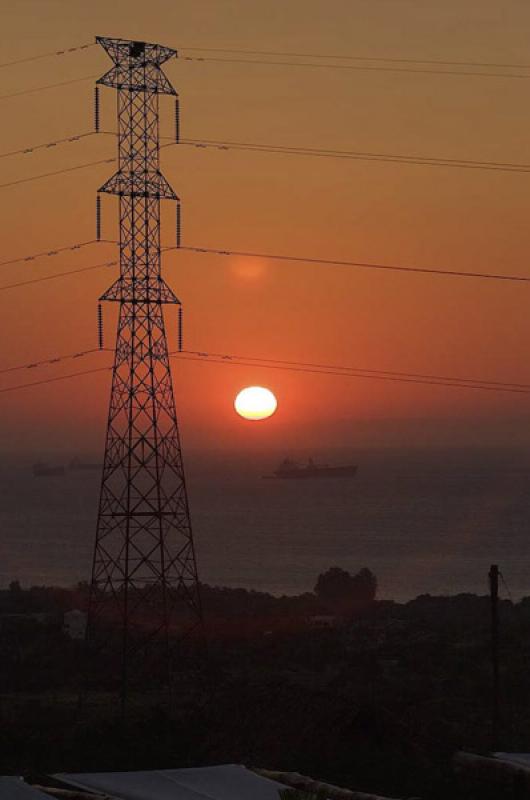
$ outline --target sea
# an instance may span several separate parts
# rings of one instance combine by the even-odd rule
[[[503,575],[502,592],[515,600],[530,594],[530,451],[446,449],[412,451],[396,449],[329,451],[327,461],[333,464],[358,463],[356,478],[297,480],[263,480],[263,475],[270,474],[286,454],[190,453],[186,460],[187,483],[200,579],[210,585],[242,587],[279,595],[292,595],[312,590],[320,573],[335,565],[354,573],[366,566],[377,576],[379,597],[403,602],[420,594],[487,593],[489,565],[497,563]],[[62,477],[33,477],[31,458],[3,459],[0,469],[0,588],[17,579],[25,588],[34,585],[70,586],[89,579],[100,482],[99,471],[67,470]]]

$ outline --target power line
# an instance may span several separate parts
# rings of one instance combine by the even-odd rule
[[[318,68],[344,70],[413,73],[458,76],[464,76],[517,79],[530,79],[530,74],[516,73],[482,72],[471,71],[426,69],[413,67],[373,66],[346,64],[273,61],[256,59],[222,58],[206,56],[197,57],[185,56],[181,60],[193,62],[233,63],[262,65]],[[90,75],[18,91],[4,95],[0,95],[0,101],[76,83],[95,79],[98,75]],[[25,61],[31,61],[51,55],[59,55],[63,52],[59,52],[1,64],[0,68]],[[461,62],[452,62],[416,61],[412,60],[402,60],[407,63],[458,64]],[[78,48],[72,48],[71,53],[76,49],[82,49],[93,45],[88,45]],[[513,68],[527,69],[528,67],[513,65]],[[388,59],[388,63],[399,61],[396,59]],[[312,56],[318,59],[322,56]],[[505,66],[512,69],[511,65]],[[482,66],[477,62],[476,66]]]
[[[76,243],[68,246],[64,246],[59,248],[47,251],[43,251],[30,255],[16,258],[0,262],[0,267],[19,263],[32,261],[42,257],[52,257],[60,253],[68,251],[74,251],[95,243],[99,240],[94,239],[83,242]]]
[[[200,149],[230,150],[273,153],[284,155],[297,155],[352,160],[376,161],[417,165],[489,170],[525,173],[530,173],[530,164],[510,162],[485,161],[466,159],[451,159],[434,156],[420,156],[416,155],[362,151],[342,150],[327,148],[314,148],[246,142],[237,142],[225,140],[191,139],[181,139],[179,144]],[[89,131],[61,139],[54,140],[17,150],[0,153],[0,158],[23,154],[29,154],[41,149],[48,149],[63,144],[76,142],[99,133],[116,136],[114,131]],[[174,146],[173,137],[160,137],[172,139],[171,143],[161,146],[166,147]],[[37,179],[41,176],[35,176],[23,180],[28,181]]]
[[[289,52],[220,48],[196,47],[181,47],[178,51],[186,50],[202,52],[236,53],[236,54],[274,56],[300,58],[308,58],[331,59],[367,62],[380,62],[414,64],[423,64],[449,66],[458,66],[513,69],[530,69],[530,64],[497,63],[473,61],[453,61],[433,59],[402,58],[375,56],[361,56],[330,54],[324,54]]]
[[[93,348],[88,350],[57,356],[42,360],[6,368],[0,370],[0,374],[5,374],[21,370],[38,368],[48,366],[68,360],[77,359],[96,352],[100,352],[99,348]]]
[[[180,143],[200,148],[205,147],[211,147],[217,149],[249,150],[255,152],[269,152],[290,155],[301,155],[334,158],[344,158],[354,160],[376,161],[424,166],[451,167],[495,171],[525,173],[530,173],[530,164],[515,164],[496,162],[463,161],[446,159],[414,157],[388,154],[384,155],[341,152],[323,151],[307,148],[291,148],[276,146],[214,142],[202,142],[198,140],[184,140]],[[114,162],[116,158],[112,158],[99,160],[29,177],[7,182],[0,185],[0,189],[7,188],[91,167]],[[160,149],[176,146],[174,143],[162,145]],[[0,158],[14,153],[0,154]],[[61,141],[74,141],[75,137],[70,139]],[[40,145],[36,147],[42,148],[49,145]],[[15,153],[28,151],[24,150]]]
[[[189,246],[181,245],[180,247],[167,246],[160,249],[164,252],[179,250],[183,250],[200,254],[210,254],[220,256],[232,256],[247,257],[303,263],[325,264],[333,266],[342,266],[369,269],[451,277],[457,277],[529,283],[530,277],[489,273],[478,273],[454,270],[448,270],[387,264],[382,264],[300,256],[287,255]],[[40,257],[50,257],[66,251],[75,250],[93,244],[116,244],[110,240],[91,240],[54,250],[45,251],[29,256],[21,257],[0,263],[0,267],[13,264],[32,261]],[[113,260],[65,272],[57,273],[9,285],[0,286],[0,291],[54,279],[117,264],[117,260]]]
[[[402,67],[392,66],[371,66],[347,64],[283,61],[275,61],[259,59],[225,58],[211,56],[197,57],[185,56],[180,60],[195,62],[206,62],[281,66],[354,71],[386,72],[395,73],[410,73],[451,76],[466,76],[492,78],[519,79],[530,79],[530,74],[493,72],[482,72],[458,70],[443,70],[431,68]]]
[[[450,277],[457,277],[525,283],[530,282],[530,276],[522,276],[493,273],[479,273],[456,270],[440,269],[389,264],[343,260],[258,252],[211,248],[181,245],[180,247],[172,246],[167,246],[160,248],[164,252],[182,250],[199,254],[209,254],[219,256],[233,256],[285,261],[299,263],[327,264],[327,265],[400,272]],[[0,267],[18,263],[29,262],[41,257],[52,257],[66,251],[74,251],[93,244],[117,244],[112,240],[98,240],[94,239],[55,249],[0,262]],[[113,266],[118,262],[114,260],[70,271],[48,275],[23,282],[0,287],[0,291],[38,282],[62,277],[107,266]]]
[[[385,381],[488,391],[498,391],[521,394],[530,394],[530,384],[505,382],[417,373],[399,372],[335,365],[240,356],[232,354],[210,353],[199,351],[171,351],[169,355],[180,359],[205,363],[228,364],[236,366],[256,367],[286,371]],[[112,370],[112,365],[43,379],[0,389],[0,394],[21,389],[64,380],[93,373]],[[96,349],[61,356],[56,358],[17,366],[2,371],[7,372],[49,365],[70,358],[76,358],[96,352]],[[112,352],[108,348],[104,352]]]
[[[95,43],[85,43],[85,44],[56,51],[51,51],[37,55],[14,60],[2,63],[0,63],[0,68],[3,68],[30,62],[46,58],[67,55],[80,51],[88,49],[95,46]]]
[[[21,389],[33,387],[78,377],[85,375],[112,370],[111,365],[106,367],[101,367],[88,370],[83,370],[78,372],[60,376],[57,376],[32,382],[9,387],[0,388],[0,394],[2,394]]]
[[[0,184],[0,189],[22,184],[67,173],[94,166],[116,162],[114,158],[104,159],[74,166],[54,171],[12,181]]]
[[[47,84],[39,87],[31,88],[8,94],[4,95],[0,95],[0,101],[3,100],[21,96],[28,94],[47,90],[71,84],[92,80],[99,76],[95,75],[91,75],[89,76],[81,77],[60,82]]]
[[[182,139],[178,144],[203,149],[230,150],[273,153],[284,155],[298,155],[338,159],[376,161],[410,164],[416,165],[491,170],[524,173],[530,173],[530,164],[511,162],[484,161],[467,159],[451,159],[434,156],[420,156],[416,155],[362,151],[342,150],[327,148],[314,148],[246,142],[236,142],[228,140]],[[41,149],[48,149],[61,144],[76,142],[96,134],[95,130],[13,151],[0,153],[0,158],[23,154],[28,154]],[[161,146],[165,148],[175,146],[176,142],[172,142]],[[117,135],[110,131],[101,131],[107,135]],[[35,176],[24,180],[28,181],[37,179],[41,176]]]
[[[331,370],[349,373],[360,373],[377,376],[386,376],[398,378],[416,378],[424,380],[447,382],[452,384],[475,385],[491,387],[513,388],[530,390],[530,384],[513,382],[488,380],[472,378],[461,378],[453,376],[385,370],[375,370],[368,368],[335,365],[279,359],[275,359],[220,353],[211,353],[200,351],[181,351],[186,354],[198,356],[204,359],[214,358],[224,361],[234,360],[238,361],[253,362],[261,366],[265,364],[278,365],[293,367],[305,367],[313,369]],[[174,354],[178,355],[180,351]]]
[[[38,283],[57,279],[106,267],[114,266],[118,263],[117,260],[113,260],[89,266],[63,272],[40,277],[21,282],[0,286],[0,292],[22,287]]]
[[[4,158],[24,154],[31,154],[38,150],[45,149],[49,149],[62,144],[78,142],[83,139],[94,135],[98,132],[92,131],[91,131],[73,135],[72,136],[43,143],[11,151],[0,153],[0,158]]]
[[[86,168],[106,164],[113,163],[116,161],[115,156],[107,159],[103,159],[73,166],[50,172],[32,176],[0,184],[0,189],[22,184],[75,171]],[[171,146],[175,146],[176,143],[162,145],[160,148],[161,149]]]
[[[187,355],[178,352],[169,354],[186,360],[244,366],[258,366],[262,368],[306,373],[332,375],[342,377],[360,378],[395,382],[482,390],[489,391],[498,391],[521,394],[530,394],[530,388],[518,388],[518,384],[509,384],[466,381],[460,378],[453,380],[432,379],[428,376],[422,377],[405,377],[406,373],[380,373],[374,370],[368,371],[353,368],[337,367],[322,368],[311,365],[305,365],[295,366],[296,362],[292,361],[290,365],[270,361],[262,362],[257,359],[245,360],[227,355],[217,357],[204,353],[198,356]]]
[[[327,264],[335,266],[344,266],[358,268],[444,276],[520,282],[530,282],[530,277],[489,273],[478,273],[456,270],[438,269],[367,262],[348,261],[299,256],[261,253],[257,252],[186,246],[182,245],[180,248],[170,247],[169,250],[179,249],[199,253],[223,256],[238,256],[287,261],[321,264]]]
[[[530,64],[450,60],[388,57],[382,56],[361,56],[355,55],[289,52],[273,50],[259,50],[232,48],[190,47],[180,47],[179,51],[205,52],[297,58],[331,59],[343,61],[415,64],[421,64],[444,66],[478,67],[496,69],[530,69]],[[52,57],[57,57],[85,50],[96,46],[95,41],[76,46],[0,63],[0,68],[12,66]]]
[[[530,172],[530,164],[473,160],[467,159],[450,159],[439,157],[426,157],[413,155],[359,151],[352,151],[264,144],[256,143],[213,140],[182,139],[179,144],[199,148],[210,148],[220,150],[234,150],[255,152],[276,153],[284,155],[297,155],[337,159],[373,161],[424,166],[445,167],[525,173]]]

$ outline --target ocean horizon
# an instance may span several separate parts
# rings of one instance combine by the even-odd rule
[[[356,478],[293,480],[263,480],[286,455],[307,458],[309,453],[255,454],[190,453],[186,461],[186,474],[200,579],[203,583],[291,595],[312,590],[320,572],[337,565],[353,573],[366,566],[377,575],[380,598],[405,601],[420,594],[487,593],[489,564],[498,563],[514,600],[530,594],[530,568],[526,565],[530,549],[530,451],[493,449],[358,450],[347,448],[313,454],[319,462],[359,465]],[[68,465],[71,456],[37,457],[4,458],[0,470],[0,588],[17,579],[25,587],[33,585],[69,586],[89,579],[97,513],[100,471],[66,470],[63,477],[33,477],[32,466],[37,461]],[[84,461],[98,461],[93,455],[77,454]]]

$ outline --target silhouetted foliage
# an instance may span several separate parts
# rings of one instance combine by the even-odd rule
[[[364,610],[374,602],[377,591],[377,581],[375,576],[369,569],[364,568],[354,575],[338,567],[333,567],[319,575],[314,591],[319,599],[332,610],[344,613],[350,613]]]
[[[352,575],[335,567],[319,576],[315,593],[277,597],[266,593],[223,587],[202,586],[209,643],[208,689],[194,689],[194,672],[182,664],[174,707],[158,706],[151,695],[140,693],[131,710],[132,724],[122,725],[117,698],[103,687],[83,718],[76,720],[79,670],[83,662],[83,643],[69,638],[62,626],[64,610],[85,607],[87,585],[71,588],[37,587],[0,590],[0,774],[106,771],[194,766],[216,763],[244,763],[287,772],[295,771],[332,784],[394,797],[422,796],[426,800],[470,800],[473,794],[456,786],[450,763],[455,749],[466,748],[486,752],[491,744],[488,717],[491,693],[489,597],[466,594],[444,597],[425,594],[406,603],[375,600],[376,579],[368,569]],[[530,639],[530,597],[517,602],[500,600],[503,721],[502,750],[517,752],[527,749],[530,738],[530,678],[527,643]],[[328,613],[336,618],[320,626],[319,619]]]

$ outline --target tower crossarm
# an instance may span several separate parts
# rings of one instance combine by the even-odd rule
[[[114,62],[114,67],[96,83],[115,88],[117,93],[118,129],[118,171],[100,187],[99,192],[118,195],[120,205],[120,277],[101,298],[102,300],[140,302],[179,303],[178,299],[161,277],[160,220],[160,199],[167,199],[179,202],[178,197],[160,170],[159,135],[159,94],[176,95],[176,91],[162,71],[160,65],[176,54],[175,50],[151,44],[99,37],[97,41],[102,45]]]
[[[160,68],[163,63],[173,57],[177,56],[177,50],[155,44],[104,37],[96,37],[96,42],[103,47],[114,63],[114,67],[96,82],[118,89],[126,89],[176,95],[176,91]]]

